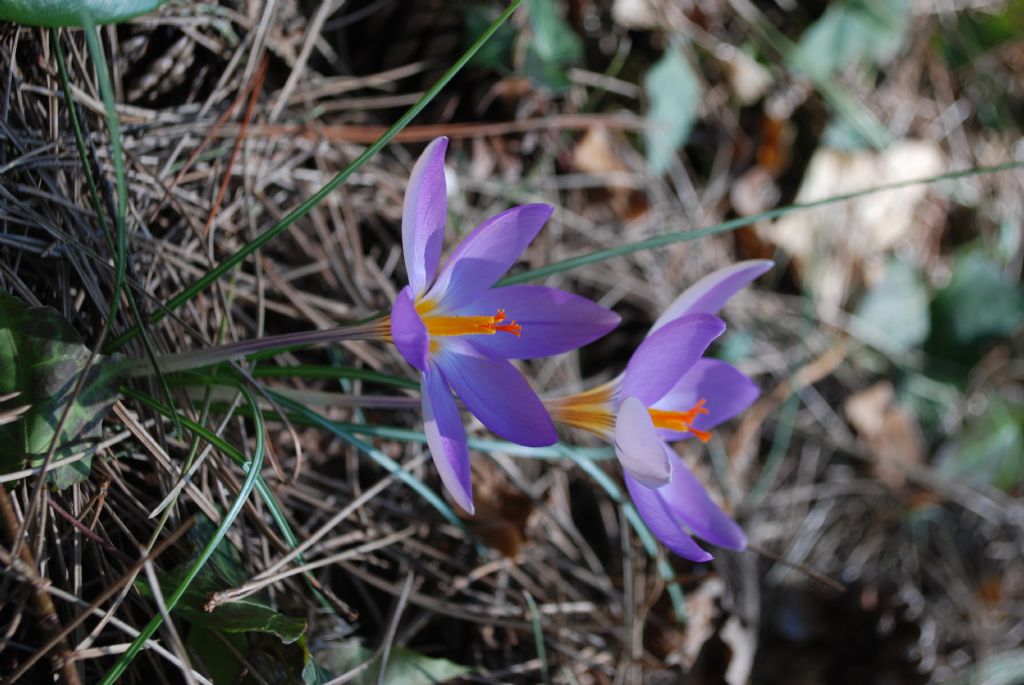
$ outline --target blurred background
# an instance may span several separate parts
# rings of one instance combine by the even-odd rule
[[[404,277],[400,251],[401,200],[411,164],[427,140],[449,135],[449,241],[510,204],[547,201],[559,209],[526,255],[525,269],[659,235],[718,227],[707,236],[593,262],[542,281],[594,298],[623,316],[623,328],[578,353],[529,365],[537,390],[573,389],[615,376],[661,310],[701,275],[743,258],[772,258],[778,265],[723,310],[729,329],[712,351],[752,375],[763,390],[759,402],[705,445],[682,443],[678,451],[747,531],[752,549],[697,566],[646,546],[626,518],[615,461],[521,456],[492,443],[473,453],[478,516],[452,523],[380,464],[397,462],[436,492],[441,486],[420,442],[384,432],[355,445],[351,431],[267,411],[272,456],[264,474],[300,541],[319,536],[304,555],[323,600],[296,574],[260,589],[258,619],[203,612],[208,593],[236,586],[273,566],[287,551],[263,503],[252,501],[162,641],[215,683],[368,682],[815,684],[1024,683],[1024,292],[1024,173],[1018,167],[913,185],[905,182],[1024,161],[1024,2],[1017,0],[527,0],[418,118],[324,202],[220,283],[150,330],[157,351],[184,351],[221,341],[325,327],[387,309]],[[498,2],[406,0],[175,3],[101,33],[113,79],[129,183],[129,281],[149,313],[314,193],[416,102],[506,7]],[[0,23],[0,284],[29,303],[53,306],[89,344],[100,334],[110,302],[109,252],[89,203],[47,32]],[[237,490],[241,475],[221,453],[203,450],[146,405],[124,396],[93,437],[102,444],[86,469],[47,488],[34,551],[48,582],[87,603],[109,588],[156,528],[150,513],[170,497],[169,529],[195,512],[205,517],[156,564],[160,579],[174,578]],[[79,30],[60,31],[91,157],[109,198],[113,164],[95,74]],[[13,671],[45,641],[14,580],[0,586],[0,674]],[[354,368],[414,378],[389,347],[354,344],[280,355],[276,365]],[[133,634],[90,618],[70,641],[83,682],[96,682]],[[175,396],[181,410],[246,452],[253,447],[252,425],[229,399],[212,403],[201,395]],[[416,411],[316,406],[326,421],[418,428]],[[373,379],[313,378],[297,374],[259,383],[339,393],[402,393]],[[137,630],[158,608],[142,580],[104,609]],[[189,682],[182,668],[148,650],[129,667],[122,682]],[[34,479],[4,481],[19,511],[30,501]],[[201,453],[187,487],[177,487],[182,462]],[[62,621],[82,610],[74,601],[54,599]],[[52,666],[44,659],[23,677],[43,683]],[[880,191],[808,208],[799,206],[872,188]],[[566,445],[598,446],[585,436],[566,433]],[[136,323],[123,306],[115,333]]]

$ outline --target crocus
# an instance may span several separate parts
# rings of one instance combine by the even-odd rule
[[[617,325],[618,315],[588,300],[553,288],[525,285],[493,287],[535,237],[554,209],[547,205],[533,204],[514,207],[489,219],[465,237],[438,271],[446,217],[446,192],[444,162],[447,138],[439,138],[430,143],[414,166],[404,201],[402,228],[403,253],[409,282],[397,296],[390,317],[391,338],[403,358],[420,372],[424,430],[431,453],[446,488],[459,506],[472,514],[473,508],[467,440],[453,390],[468,410],[496,435],[526,446],[551,445],[558,437],[545,407],[519,371],[507,360],[537,358],[566,352],[599,338]]]
[[[638,511],[657,538],[678,555],[694,561],[707,561],[713,557],[692,539],[690,532],[717,546],[738,550],[746,548],[746,538],[739,526],[714,503],[703,486],[666,442],[695,437],[706,443],[710,429],[744,411],[760,394],[755,384],[735,367],[718,360],[702,358],[707,348],[725,329],[725,324],[715,315],[731,296],[773,266],[770,261],[758,260],[739,263],[706,276],[681,294],[658,319],[630,359],[623,374],[611,382],[577,394],[546,400],[554,420],[596,433],[611,441],[624,471],[625,484]]]

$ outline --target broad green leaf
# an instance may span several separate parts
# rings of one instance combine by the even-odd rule
[[[917,346],[927,338],[930,329],[929,294],[913,267],[899,260],[893,260],[888,267],[884,280],[868,292],[861,301],[856,313],[859,318],[875,330],[905,349]]]
[[[667,170],[678,149],[687,139],[697,115],[701,93],[701,88],[696,74],[677,46],[671,46],[662,57],[648,72],[644,79],[645,91],[650,104],[647,116],[648,127],[645,134],[647,160],[652,170],[659,174]]]
[[[511,57],[517,31],[511,25],[505,24],[498,29],[488,42],[483,45],[470,61],[470,65],[494,70],[503,73],[509,72],[511,65]],[[487,4],[473,4],[467,6],[463,12],[465,24],[466,43],[470,45],[486,32],[491,23],[495,20],[499,13],[495,6]]]
[[[938,470],[951,477],[965,480],[978,485],[995,487],[1007,491],[1013,491],[1024,482],[1024,461],[1021,457],[1024,446],[1024,405],[1011,403],[1001,398],[996,397],[991,399],[985,413],[967,427],[965,431],[939,451]]]
[[[851,0],[844,2],[831,4],[824,14],[806,30],[789,56],[790,65],[795,69],[815,78],[824,79],[848,66],[867,64],[881,64],[895,56],[903,46],[910,17],[908,0]]]
[[[0,0],[0,19],[33,26],[58,27],[83,27],[83,17],[91,17],[91,24],[105,24],[116,23],[153,10],[160,6],[166,0]]]
[[[7,471],[20,467],[26,459],[37,460],[44,456],[57,435],[57,426],[72,396],[80,375],[85,370],[90,354],[75,330],[52,308],[28,307],[16,297],[0,292],[0,395],[19,393],[4,406],[29,406],[19,419],[0,427],[0,470]],[[70,446],[98,425],[115,400],[120,366],[99,357],[90,369],[82,391],[72,405],[57,441],[58,449]],[[74,469],[80,472],[88,466],[88,462],[78,462]]]
[[[246,655],[249,650],[249,642],[246,635],[238,634],[223,634],[194,623],[189,630],[185,643],[193,657],[194,664],[201,668],[201,672],[215,683],[236,683],[244,667],[237,654]]]
[[[384,678],[379,681],[385,685],[436,685],[468,674],[473,670],[465,666],[443,659],[432,658],[400,646],[395,646],[391,649]],[[372,657],[375,652],[364,647],[358,639],[351,639],[331,646],[317,653],[318,662],[326,669],[337,675],[350,671]],[[379,658],[352,681],[353,685],[375,685],[378,681],[380,670]]]
[[[532,35],[526,54],[524,68],[527,75],[535,81],[557,92],[562,90],[569,85],[568,69],[580,62],[583,54],[583,45],[579,37],[560,15],[553,0],[527,0],[527,9]]]
[[[933,310],[948,328],[946,332],[960,342],[971,342],[983,337],[1011,335],[1024,325],[1024,293],[1019,282],[1012,281],[1003,275],[1001,266],[979,250],[972,250],[957,259],[950,283],[938,293],[933,303]]]
[[[211,594],[231,587],[246,579],[237,551],[226,538],[218,546],[213,556],[189,586],[175,610],[180,616],[197,625],[227,633],[265,633],[274,635],[285,644],[296,642],[305,634],[306,622],[277,612],[256,595],[239,600],[221,604],[211,611],[205,609]],[[159,574],[160,588],[166,595],[178,586],[192,563],[187,562],[167,572]],[[145,595],[151,594],[149,586],[141,581],[137,584],[140,592]]]

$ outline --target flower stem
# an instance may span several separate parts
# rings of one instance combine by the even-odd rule
[[[357,340],[370,341],[390,341],[389,318],[383,317],[369,321],[327,329],[284,334],[244,340],[206,349],[156,356],[155,364],[147,360],[139,359],[129,375],[136,377],[152,375],[158,370],[162,373],[168,373],[196,369],[243,358],[251,354],[276,349],[282,349]]]

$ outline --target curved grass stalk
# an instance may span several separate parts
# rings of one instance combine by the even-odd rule
[[[253,419],[256,425],[254,450],[252,460],[244,460],[244,455],[232,448],[233,452],[243,457],[242,469],[246,472],[246,476],[233,503],[215,532],[203,548],[181,582],[165,600],[167,612],[172,611],[224,538],[238,516],[252,491],[261,480],[260,474],[265,454],[265,426],[254,397],[248,389],[240,384],[238,390],[244,394],[247,402],[254,410]],[[117,681],[134,659],[145,644],[163,622],[163,614],[158,612],[152,618],[100,682],[100,685],[111,685]]]

